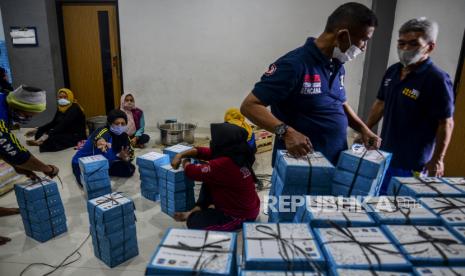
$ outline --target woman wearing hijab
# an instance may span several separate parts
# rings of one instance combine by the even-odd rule
[[[181,163],[188,178],[203,182],[199,197],[195,207],[191,211],[176,213],[174,217],[178,221],[186,221],[187,227],[193,229],[199,229],[225,231],[233,231],[242,227],[242,223],[246,221],[254,221],[259,213],[260,201],[255,189],[255,175],[252,168],[255,158],[253,151],[247,143],[248,134],[246,130],[233,124],[225,123],[211,124],[211,141],[210,148],[198,147],[177,155],[172,162],[173,168],[178,168]],[[191,164],[189,160],[184,158],[196,158],[209,161],[207,164]]]
[[[255,137],[252,127],[246,122],[245,118],[238,108],[229,108],[225,113],[224,118],[224,122],[236,125],[243,128],[247,131],[247,142],[252,149],[256,152],[256,148]]]
[[[89,137],[84,145],[74,156],[72,160],[72,169],[78,183],[82,186],[80,177],[79,158],[100,154],[107,158],[110,166],[109,171],[109,176],[130,177],[135,173],[135,167],[131,162],[134,156],[129,137],[126,132],[127,128],[127,116],[122,110],[111,110],[107,116],[107,126],[96,129]]]
[[[144,134],[145,126],[145,122],[144,115],[143,111],[135,106],[135,100],[133,95],[131,93],[122,95],[121,100],[121,104],[120,109],[126,113],[128,120],[127,129],[127,133],[131,140],[131,144],[136,147],[143,148],[144,146],[150,139],[149,135]]]
[[[86,139],[86,121],[84,113],[81,106],[77,103],[71,90],[63,88],[58,91],[58,109],[52,121],[45,125],[30,131],[25,134],[28,137],[34,136],[34,140],[28,140],[27,144],[31,146],[39,146],[40,152],[54,152],[63,150],[75,146],[80,141]]]

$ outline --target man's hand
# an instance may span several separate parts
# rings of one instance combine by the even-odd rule
[[[35,135],[37,133],[38,129],[37,128],[33,128],[35,129],[30,130],[25,133],[25,137],[31,137]]]
[[[290,127],[289,127],[286,132],[284,136],[284,140],[286,148],[290,155],[297,157],[305,156],[306,155],[311,152],[313,152],[313,147],[311,142],[309,138],[306,136],[297,131]]]
[[[47,171],[42,172],[45,174],[45,175],[51,178],[53,178],[57,176],[59,172],[59,171],[58,167],[49,164],[48,167],[51,169]]]
[[[129,147],[123,147],[121,151],[119,152],[118,157],[123,160],[127,162],[128,161],[130,160],[130,151]]]
[[[191,164],[191,162],[190,158],[185,158],[187,159],[183,159],[182,162],[182,167],[184,170],[186,166]]]
[[[134,137],[130,140],[130,143],[134,146],[138,145],[137,144],[138,139],[136,136]]]
[[[111,144],[106,141],[105,139],[101,138],[98,140],[97,140],[96,144],[97,148],[101,150],[101,151],[105,153],[111,148]]]
[[[371,150],[378,149],[381,145],[381,143],[382,139],[370,130],[368,129],[366,129],[362,131],[361,135],[361,139],[367,150]]]
[[[40,178],[32,171],[24,169],[18,167],[14,167],[15,171],[19,174],[22,174],[29,178],[33,180],[39,180]]]
[[[182,155],[183,154],[180,153],[176,154],[171,163],[172,168],[174,169],[178,169],[181,163],[182,159]]]
[[[427,164],[426,162],[425,168],[427,172],[428,176],[435,177],[442,177],[444,174],[444,164],[443,160],[431,159]]]

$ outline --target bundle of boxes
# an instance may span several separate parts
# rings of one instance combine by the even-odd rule
[[[185,212],[190,210],[194,207],[195,201],[194,189],[195,183],[186,177],[182,168],[174,169],[169,164],[160,167],[159,180],[160,202],[162,211],[170,216],[174,216],[175,212]]]
[[[44,242],[67,231],[66,219],[64,207],[60,196],[56,182],[49,180],[43,180],[37,181],[29,180],[21,184],[16,184],[14,187],[17,200],[20,210],[21,216],[26,234],[31,237],[40,242]]]
[[[236,249],[236,233],[198,230],[176,229],[169,229],[163,238],[151,259],[146,269],[145,275],[219,275],[236,275],[236,259],[235,255]]]
[[[111,183],[108,171],[109,169],[109,162],[104,156],[100,155],[95,155],[93,156],[83,157],[79,158],[79,165],[81,173],[80,179],[86,193],[88,199],[92,199],[112,192],[111,187]]]
[[[460,190],[438,178],[434,177],[393,177],[390,182],[388,187],[387,194],[394,196],[410,196],[415,198],[426,197],[435,197],[439,196],[446,197],[459,197],[464,196],[464,193]]]
[[[331,181],[334,171],[334,166],[319,152],[315,152],[300,158],[291,157],[285,150],[279,150],[276,154],[276,162],[273,170],[272,181],[272,186],[270,192],[270,197],[276,198],[276,206],[270,206],[269,213],[269,222],[292,222],[295,216],[295,208],[288,211],[280,210],[276,210],[281,199],[288,198],[291,200],[290,196],[299,195],[297,196],[308,195],[331,195]]]
[[[375,226],[376,222],[369,215],[365,207],[358,198],[354,197],[315,196],[308,196],[306,199],[305,204],[297,210],[294,222],[299,223],[309,223],[314,227],[333,227],[334,225],[338,225],[342,227],[355,226]]]
[[[168,155],[169,157],[170,162],[172,161],[174,157],[178,154],[189,150],[193,148],[192,146],[189,146],[181,144],[176,144],[178,145],[171,146],[163,149],[163,153]]]
[[[89,216],[90,230],[95,256],[101,260],[110,267],[116,266],[138,255],[138,246],[136,234],[136,230],[134,208],[134,204],[132,200],[119,193],[112,193],[92,199],[87,202],[87,207]]]
[[[149,200],[156,201],[160,200],[159,187],[159,177],[158,175],[160,170],[159,167],[166,165],[170,163],[169,157],[168,155],[155,152],[150,152],[140,156],[136,158],[136,163],[139,168],[140,177],[141,183],[141,192],[142,196]]]
[[[379,194],[383,180],[391,159],[392,154],[383,151],[375,150],[366,150],[362,145],[342,152],[339,158],[336,171],[335,170],[332,186],[332,194],[336,196],[375,196]]]

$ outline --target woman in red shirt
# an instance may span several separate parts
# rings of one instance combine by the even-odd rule
[[[228,231],[236,230],[242,227],[242,223],[246,221],[253,221],[258,217],[260,206],[260,200],[255,189],[256,178],[252,168],[255,158],[253,149],[247,143],[248,134],[244,129],[235,125],[226,123],[211,124],[211,139],[210,148],[198,147],[176,155],[172,162],[173,168],[178,168],[181,162],[186,176],[191,179],[203,182],[198,200],[195,207],[191,211],[176,213],[174,217],[177,221],[186,221],[187,227],[191,229],[198,229]],[[194,158],[209,161],[205,164],[191,164],[189,159],[183,158]]]

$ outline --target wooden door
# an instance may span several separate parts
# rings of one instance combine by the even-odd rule
[[[455,124],[454,129],[449,147],[446,154],[445,161],[445,176],[465,176],[465,59],[462,63],[462,67],[459,82],[457,86],[457,93],[455,107],[454,120]]]
[[[109,110],[119,107],[121,92],[120,58],[119,50],[116,7],[112,4],[63,4],[62,8],[64,40],[65,44],[67,69],[70,88],[84,109],[87,117],[101,115],[105,115]]]

